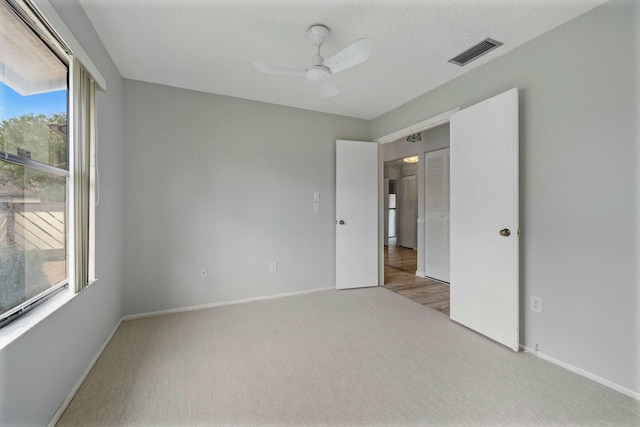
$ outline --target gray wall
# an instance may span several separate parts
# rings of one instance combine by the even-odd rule
[[[448,123],[447,123],[428,130],[422,133],[423,140],[425,141],[425,152],[430,152],[435,151],[446,148],[450,147],[450,128]]]
[[[369,122],[297,109],[125,80],[125,227],[125,313],[130,314],[335,286],[335,139],[368,140]],[[316,190],[322,194],[320,214],[313,214],[313,194]],[[278,272],[268,273],[269,261],[278,261]],[[198,278],[202,266],[209,271],[206,279]]]
[[[51,0],[53,5],[108,81],[108,91],[97,94],[97,111],[101,200],[96,210],[96,273],[99,281],[78,295],[72,300],[0,352],[0,426],[24,425],[46,425],[80,378],[122,316],[122,161],[123,157],[122,134],[122,81],[118,72],[82,10],[74,3],[63,0]]]
[[[639,11],[636,2],[613,1],[376,119],[372,123],[372,134],[375,138],[455,107],[465,107],[514,87],[520,91],[520,160],[521,228],[521,339],[529,347],[539,346],[539,351],[640,393],[640,341],[638,253],[638,119],[640,112],[638,105],[638,31]],[[531,294],[543,298],[543,314],[528,311],[527,299]]]
[[[52,0],[58,11],[108,79],[108,92],[98,94],[101,203],[97,210],[97,273],[100,281],[0,352],[0,425],[45,425],[80,377],[121,316],[124,297],[127,314],[329,286],[334,284],[335,139],[372,139],[458,106],[465,107],[515,86],[520,88],[521,110],[522,338],[525,344],[633,390],[640,392],[639,372],[638,207],[638,9],[628,10],[620,0],[599,8],[371,122],[352,119],[130,81],[124,83],[126,158],[123,154],[122,81],[86,17],[74,1]],[[527,295],[542,296],[544,312],[538,316],[525,309]],[[312,192],[321,191],[321,214],[312,213]],[[124,226],[126,287],[123,295],[121,275]],[[267,273],[267,262],[278,260],[278,273]],[[201,266],[209,269],[208,279],[198,279]],[[122,199],[123,173],[127,183]],[[127,204],[122,223],[123,200]]]

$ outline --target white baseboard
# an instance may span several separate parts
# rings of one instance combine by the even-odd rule
[[[102,346],[94,357],[67,397],[60,406],[47,425],[47,427],[54,427],[81,386],[99,358],[104,351],[123,321],[121,318],[109,335]]]
[[[227,301],[173,309],[124,316],[120,319],[86,369],[75,385],[49,422],[46,427],[54,427],[81,386],[95,364],[104,351],[123,321],[166,314],[197,310],[222,306],[274,299],[291,296],[336,289],[332,287],[308,290],[243,299]],[[519,345],[523,351],[575,373],[635,399],[640,401],[640,393],[636,392],[611,381],[605,379],[575,366],[557,359],[524,345]]]
[[[160,315],[191,311],[230,305],[259,301],[274,299],[291,296],[317,292],[322,291],[336,289],[333,287],[329,287],[327,288],[320,288],[309,290],[278,294],[235,300],[212,303],[178,308],[130,315],[123,316],[121,321],[124,321]]]
[[[554,364],[591,380],[640,401],[640,393],[634,391],[582,369],[562,361],[523,345],[519,346],[524,352],[529,353],[537,357]]]
[[[422,270],[417,270],[415,274],[417,277],[426,278],[448,286],[451,285],[448,283],[432,277],[428,277],[425,272],[421,271]]]

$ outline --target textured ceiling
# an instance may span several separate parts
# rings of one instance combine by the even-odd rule
[[[570,20],[607,0],[262,0],[78,0],[93,24],[123,77],[172,86],[359,118],[372,119]],[[325,59],[359,38],[366,37],[373,42],[373,52],[368,61],[335,75],[333,80],[342,95],[328,99],[321,99],[303,77],[260,74],[252,65],[254,61],[297,68],[308,68],[315,52],[307,33],[307,28],[316,23],[327,25],[332,33],[321,51]],[[462,68],[446,61],[487,37],[503,42],[503,46]]]

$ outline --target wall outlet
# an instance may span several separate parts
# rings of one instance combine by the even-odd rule
[[[534,296],[530,296],[530,310],[537,313],[542,313],[542,299],[539,297]]]
[[[313,212],[317,214],[320,210],[320,206],[319,202],[314,202],[313,208]]]
[[[269,272],[271,272],[272,273],[277,271],[277,262],[275,261],[271,261],[273,262],[269,262],[268,268],[269,266]]]
[[[200,271],[200,278],[203,279],[207,278],[207,269],[205,268],[201,268]]]

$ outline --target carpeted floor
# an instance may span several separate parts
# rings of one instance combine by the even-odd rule
[[[449,320],[445,315],[404,298],[382,287],[343,291],[325,291],[277,299],[133,320],[123,323],[59,421],[58,426],[297,425],[594,425],[640,425],[640,402],[528,354],[515,353]]]

